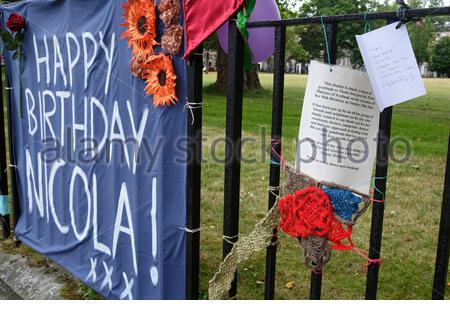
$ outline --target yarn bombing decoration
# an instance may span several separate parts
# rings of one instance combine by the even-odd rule
[[[313,235],[321,237],[326,236],[331,230],[333,215],[333,209],[327,195],[319,188],[311,186],[280,199],[278,203],[281,217],[280,222],[280,227],[284,232],[292,237],[306,238],[308,236]]]
[[[334,210],[329,197],[324,191],[315,186],[311,186],[279,199],[278,204],[280,215],[280,226],[281,230],[292,237],[299,239],[300,243],[304,249],[304,260],[306,265],[313,270],[320,271],[329,260],[331,255],[331,252],[326,241],[332,242],[331,248],[337,250],[352,250],[354,247],[351,237],[352,233],[352,227],[343,225],[333,214]],[[342,242],[347,239],[348,245]]]
[[[360,197],[355,195],[353,192],[346,190],[334,188],[327,188],[323,190],[329,196],[330,200],[336,214],[343,219],[347,221],[351,221],[353,216],[358,213],[359,209],[359,205],[363,199]]]

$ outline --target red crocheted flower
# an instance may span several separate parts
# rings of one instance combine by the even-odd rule
[[[7,20],[6,23],[7,28],[12,32],[18,32],[22,30],[26,27],[26,23],[25,18],[21,15],[16,13],[12,13]]]
[[[318,237],[326,236],[330,231],[332,226],[333,216],[333,210],[328,196],[319,188],[312,186],[298,191],[279,200],[278,204],[281,216],[280,225],[281,229],[287,234],[293,237],[299,237],[304,238],[310,235],[320,236]]]
[[[330,241],[334,243],[331,247],[336,250],[351,250],[354,246],[354,245],[351,239],[352,233],[352,226],[347,226],[347,228],[344,227],[341,222],[340,222],[333,216],[332,225],[329,233],[327,234],[326,238]],[[345,244],[341,241],[347,239],[348,244]]]

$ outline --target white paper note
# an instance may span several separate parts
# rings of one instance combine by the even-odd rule
[[[356,37],[373,90],[378,105],[381,111],[390,106],[425,95],[426,91],[424,85],[412,47],[406,26],[404,24],[397,30],[398,22],[395,22],[386,26]]]
[[[379,112],[373,95],[371,86],[366,73],[339,66],[333,66],[331,73],[329,66],[312,60],[311,64],[303,106],[297,150],[296,166],[298,170],[320,181],[332,182],[352,188],[363,193],[369,193],[372,170],[376,154],[376,143],[379,124]]]

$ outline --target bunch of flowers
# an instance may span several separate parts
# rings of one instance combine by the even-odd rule
[[[153,99],[155,106],[162,106],[175,104],[178,100],[176,94],[176,75],[173,66],[171,57],[163,53],[155,54],[154,47],[160,45],[156,40],[156,6],[154,1],[150,0],[130,0],[122,6],[124,10],[123,17],[125,23],[121,25],[127,28],[121,38],[128,38],[128,45],[132,48],[133,56],[130,62],[130,69],[133,76],[146,82],[146,86],[145,90],[147,95],[153,95]],[[180,53],[183,36],[183,29],[179,23],[181,12],[181,5],[179,0],[161,0],[158,9],[161,19],[166,27],[164,35],[161,38],[161,46],[168,54],[177,55]]]
[[[181,49],[182,40],[183,36],[183,29],[179,23],[181,11],[181,6],[179,0],[161,0],[158,9],[160,13],[160,18],[164,23],[166,28],[161,40],[162,47],[170,54],[178,55]]]

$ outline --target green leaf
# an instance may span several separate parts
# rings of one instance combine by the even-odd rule
[[[5,31],[1,33],[1,36],[3,40],[7,43],[13,42],[14,40],[12,34],[6,31]]]
[[[17,60],[19,55],[18,56],[18,51],[15,51],[12,57],[13,60]]]
[[[23,39],[23,35],[21,31],[20,31],[16,33],[14,39],[15,42],[20,43]]]
[[[11,43],[7,43],[6,49],[9,50],[13,51],[18,49],[19,47],[19,45],[17,43],[13,42]]]

